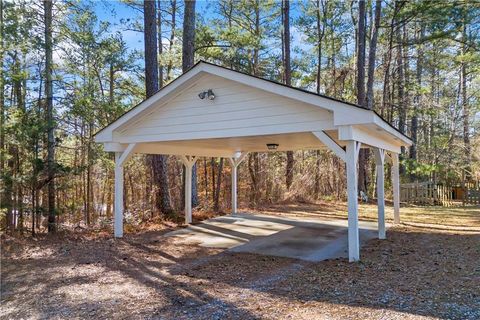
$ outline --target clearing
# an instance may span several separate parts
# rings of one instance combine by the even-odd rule
[[[128,234],[122,240],[114,240],[110,234],[94,235],[85,233],[69,234],[33,239],[21,239],[2,236],[1,318],[59,319],[70,318],[147,319],[347,319],[367,318],[372,319],[421,319],[425,318],[480,319],[480,208],[468,208],[410,207],[401,210],[403,224],[387,230],[387,240],[370,239],[361,245],[361,263],[350,263],[344,258],[315,262],[258,254],[231,251],[205,246],[199,241],[166,234],[176,229],[166,227],[162,230]],[[278,205],[252,212],[278,219],[308,219],[337,220],[346,218],[346,208],[342,203]],[[376,205],[361,205],[359,209],[360,219],[368,224],[376,221]],[[391,222],[392,211],[389,206],[386,211],[387,222]],[[276,232],[264,237],[275,237]]]

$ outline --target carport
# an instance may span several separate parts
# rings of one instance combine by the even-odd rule
[[[115,200],[114,231],[115,237],[123,237],[123,167],[134,153],[175,155],[179,157],[187,169],[185,183],[185,222],[192,223],[191,195],[192,169],[198,157],[223,157],[228,159],[232,167],[232,214],[237,213],[237,168],[249,152],[283,151],[329,149],[346,163],[348,206],[348,252],[350,261],[359,261],[359,234],[357,184],[357,165],[360,148],[370,148],[374,151],[377,171],[378,219],[378,238],[386,238],[385,225],[384,173],[385,159],[392,163],[394,222],[399,224],[399,154],[402,146],[411,146],[411,140],[389,124],[375,112],[356,105],[281,84],[201,61],[188,71],[152,96],[136,106],[96,134],[96,142],[103,144],[106,151],[115,152]]]

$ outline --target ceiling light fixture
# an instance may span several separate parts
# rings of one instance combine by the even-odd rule
[[[203,100],[203,99],[208,98],[208,100],[213,100],[215,99],[215,95],[212,89],[208,89],[207,91],[204,91],[198,94],[199,98]]]
[[[277,150],[277,149],[279,145],[275,143],[270,143],[266,144],[266,145],[269,151],[270,150]]]

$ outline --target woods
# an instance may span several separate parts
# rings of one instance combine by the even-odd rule
[[[480,129],[480,7],[476,2],[331,1],[327,0],[283,1],[220,1],[216,2],[168,1],[79,2],[47,1],[39,3],[0,0],[1,62],[0,90],[1,124],[0,140],[1,200],[1,228],[13,232],[54,232],[58,229],[112,225],[114,186],[114,155],[106,153],[93,140],[96,132],[163,87],[202,59],[257,76],[360,105],[374,110],[416,143],[408,150],[402,150],[401,165],[402,180],[451,184],[479,180]],[[345,166],[333,153],[321,150],[250,153],[238,169],[239,206],[254,207],[285,201],[344,200],[346,196]],[[127,224],[139,224],[155,218],[182,220],[184,201],[184,167],[178,159],[161,155],[136,156],[124,169],[124,201]],[[231,205],[231,168],[220,158],[202,158],[193,167],[192,205],[200,211],[228,211]],[[361,151],[358,188],[375,199],[375,160],[372,153]],[[129,19],[114,18],[102,13],[102,5],[110,12],[127,10]],[[144,40],[140,45],[127,41],[128,33],[138,34]]]

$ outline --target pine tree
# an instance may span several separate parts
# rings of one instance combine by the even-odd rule
[[[145,60],[145,74],[146,98],[153,96],[158,90],[159,81],[158,74],[157,45],[157,34],[156,13],[155,0],[146,1],[144,3],[144,26]],[[171,214],[172,210],[170,202],[170,198],[168,177],[167,156],[163,155],[149,155],[148,158],[153,174],[153,180],[157,187],[156,206],[159,211],[165,214]]]
[[[45,0],[44,5],[45,42],[45,90],[46,106],[47,128],[47,160],[48,182],[48,230],[51,234],[56,232],[56,218],[55,195],[55,124],[53,112],[53,93],[52,70],[52,55],[53,51],[52,30],[52,10],[53,4],[51,0]]]

